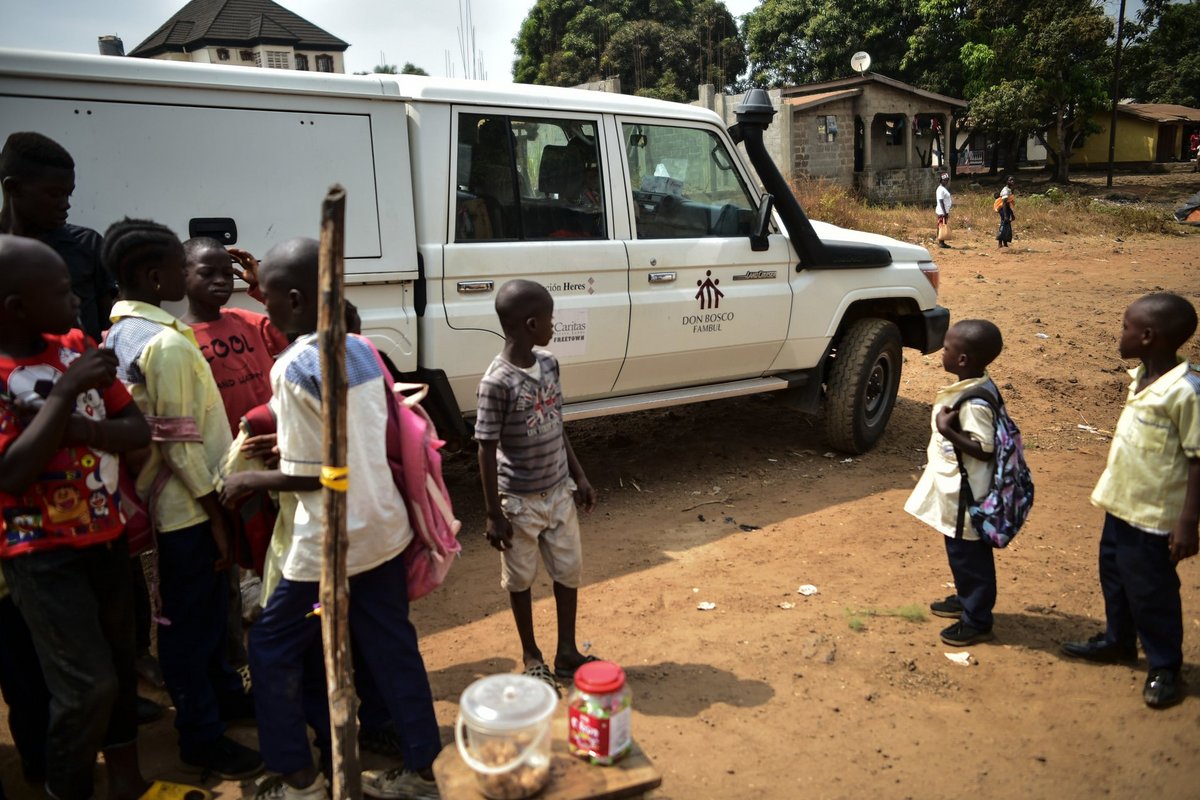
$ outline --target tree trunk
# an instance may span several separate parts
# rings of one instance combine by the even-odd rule
[[[1055,126],[1058,149],[1056,156],[1056,167],[1053,180],[1059,183],[1068,183],[1068,161],[1069,153],[1068,146],[1065,140],[1066,134],[1063,109],[1060,107],[1055,114]]]
[[[346,523],[346,482],[356,476],[346,475],[347,387],[345,360],[346,325],[344,307],[344,230],[345,192],[342,186],[332,186],[322,205],[319,276],[319,344],[321,360],[324,461],[323,473],[324,531],[320,588],[321,616],[332,741],[332,796],[334,800],[359,800],[361,796],[361,772],[357,747],[357,707],[350,645]]]
[[[1001,147],[1001,141],[999,137],[988,137],[991,141],[992,148],[988,172],[989,176],[995,176],[998,172],[999,155]]]

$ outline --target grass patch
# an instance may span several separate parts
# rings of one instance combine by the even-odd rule
[[[1063,187],[1041,183],[1018,189],[1014,227],[1018,239],[1099,236],[1124,238],[1141,235],[1186,235],[1197,231],[1175,223],[1172,214],[1175,203],[1151,202],[1117,202],[1087,195],[1095,189],[1085,184],[1073,184]],[[881,234],[905,241],[926,244],[934,237],[933,199],[917,204],[876,205],[862,200],[850,187],[828,179],[799,179],[792,182],[792,188],[805,211],[811,218],[842,227]],[[962,176],[953,185],[952,233],[970,230],[992,236],[998,224],[998,214],[993,210],[994,194],[998,186],[985,185],[975,189],[968,188],[974,176]]]
[[[866,618],[885,617],[899,618],[911,622],[923,622],[928,618],[925,610],[920,604],[911,604],[892,609],[879,609],[875,608],[857,609],[844,609],[850,629],[858,632],[866,629]]]

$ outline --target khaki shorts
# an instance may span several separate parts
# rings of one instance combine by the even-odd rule
[[[577,512],[574,501],[575,482],[569,478],[547,491],[531,495],[501,494],[501,507],[513,530],[512,547],[501,553],[501,586],[508,592],[522,592],[530,588],[536,575],[538,550],[552,580],[569,588],[578,588],[581,576],[581,543]]]

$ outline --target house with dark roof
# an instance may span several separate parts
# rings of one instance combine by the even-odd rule
[[[1181,105],[1165,104],[1119,103],[1114,156],[1114,162],[1127,167],[1149,167],[1154,164],[1191,161],[1197,158],[1191,142],[1192,135],[1200,132],[1200,109]],[[1091,135],[1072,152],[1071,162],[1073,166],[1106,166],[1108,162],[1109,132],[1111,113],[1107,110],[1094,115],[1093,120],[1099,130]]]
[[[191,0],[144,41],[130,52],[129,56],[191,62],[344,73],[344,53],[349,44],[271,0]]]
[[[867,199],[878,202],[909,202],[932,199],[943,164],[949,164],[951,141],[948,137],[956,110],[967,108],[964,100],[930,92],[883,75],[868,73],[848,78],[779,89],[769,92],[780,116],[766,132],[777,164],[790,166],[791,180],[826,179],[851,187]],[[734,111],[742,96],[715,95],[711,87],[701,87],[699,104],[712,108],[732,124]]]

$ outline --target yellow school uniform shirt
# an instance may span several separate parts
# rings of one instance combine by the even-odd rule
[[[928,463],[911,495],[905,503],[904,510],[948,537],[956,536],[961,477],[954,445],[937,430],[936,419],[941,408],[951,408],[963,392],[982,385],[990,380],[985,373],[983,377],[963,380],[939,389],[934,402],[931,417],[932,432],[927,451]],[[959,410],[959,421],[962,430],[979,443],[983,452],[994,452],[995,420],[991,407],[979,402],[967,402]],[[963,460],[972,492],[976,498],[984,497],[990,487],[994,463],[964,455]],[[977,541],[979,537],[968,519],[964,521],[963,539]]]
[[[127,336],[109,337],[107,344],[117,352],[121,365],[119,373],[138,407],[146,417],[189,417],[195,420],[202,442],[153,442],[150,455],[137,477],[137,492],[144,497],[149,493],[162,464],[167,464],[172,472],[155,505],[157,530],[162,533],[181,529],[204,522],[209,518],[196,500],[215,491],[219,466],[232,439],[223,402],[210,369],[189,326],[160,308],[146,303],[122,300],[114,305],[111,314],[113,322],[130,317],[157,323],[157,327],[144,326]]]
[[[1105,468],[1091,496],[1092,503],[1133,526],[1152,533],[1168,534],[1178,520],[1184,505],[1189,459],[1200,458],[1200,368],[1181,360],[1177,366],[1138,392],[1137,385],[1145,373],[1143,365],[1129,372],[1132,379],[1124,408],[1119,418]]]

